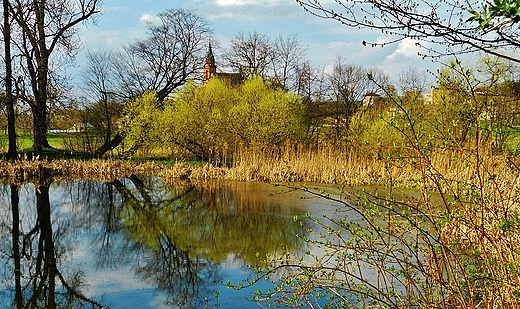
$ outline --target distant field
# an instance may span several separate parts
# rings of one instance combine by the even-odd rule
[[[62,133],[49,133],[48,138],[49,144],[53,147],[59,149],[64,149],[64,140],[66,137],[66,135]],[[33,139],[31,134],[19,134],[17,140],[18,150],[22,150],[31,148],[33,143]],[[3,152],[7,151],[8,141],[8,137],[4,133],[0,133],[0,152]]]

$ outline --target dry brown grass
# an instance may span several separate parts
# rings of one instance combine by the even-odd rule
[[[441,179],[447,186],[459,182],[478,184],[475,172],[475,167],[470,158],[448,152],[432,155],[429,162],[410,164],[409,158],[390,161],[371,155],[365,155],[350,151],[341,151],[329,145],[313,151],[297,145],[287,145],[281,148],[273,149],[254,147],[238,150],[234,157],[234,164],[230,167],[217,167],[211,164],[196,167],[181,162],[169,167],[151,162],[145,163],[135,163],[127,161],[94,159],[86,161],[72,160],[34,160],[0,161],[0,179],[7,181],[26,182],[36,178],[68,178],[110,180],[135,174],[158,175],[165,179],[176,180],[193,180],[226,179],[242,181],[323,183],[328,184],[344,184],[348,186],[381,185],[389,185],[406,188],[421,186],[433,187],[432,183],[425,183],[423,179]],[[500,183],[504,186],[514,184],[518,173],[510,166],[515,163],[502,158],[489,158],[481,165],[486,175],[492,178],[495,184]],[[423,173],[424,169],[421,164],[429,166],[427,174]]]
[[[321,149],[317,151],[309,151],[297,146],[287,146],[281,149],[275,149],[250,148],[241,150],[235,155],[233,167],[216,167],[210,164],[199,167],[193,167],[182,163],[163,168],[159,174],[162,178],[171,179],[229,179],[241,181],[279,182],[298,182],[357,185],[382,184],[383,180],[389,177],[388,172],[383,162],[372,158],[366,158],[349,153],[342,153],[330,147]]]
[[[353,152],[343,152],[331,146],[322,147],[316,150],[309,150],[297,145],[287,145],[278,149],[267,149],[259,147],[239,150],[235,157],[235,164],[225,173],[228,178],[246,181],[291,182],[327,183],[332,184],[344,183],[350,185],[363,185],[379,183],[387,172],[383,162],[373,158],[359,155]]]
[[[57,178],[104,179],[109,180],[135,174],[157,174],[164,178],[171,179],[229,179],[243,181],[282,182],[304,182],[313,183],[342,184],[355,186],[364,185],[377,185],[386,184],[391,179],[393,184],[405,187],[413,186],[415,181],[422,176],[410,165],[398,163],[392,164],[374,157],[364,156],[350,152],[341,152],[330,147],[326,147],[315,151],[306,150],[298,146],[287,146],[280,149],[274,150],[255,148],[241,150],[235,157],[235,164],[231,167],[216,167],[210,164],[196,167],[182,163],[167,167],[151,162],[138,164],[126,161],[97,159],[85,161],[71,160],[57,160],[53,161],[24,159],[13,162],[7,161],[0,161],[0,179],[10,179],[23,182],[36,178],[48,177]],[[452,159],[448,159],[444,156],[438,156],[433,163],[444,175],[451,174],[463,179],[471,179],[473,176],[467,172],[466,162],[461,160],[457,163]]]
[[[139,164],[129,162],[112,160],[102,160],[96,159],[87,161],[69,160],[57,160],[53,161],[43,160],[31,160],[23,159],[12,162],[10,161],[0,161],[0,178],[3,183],[19,183],[32,182],[44,180],[77,179],[103,180],[108,182],[118,178],[129,176],[133,174],[145,174],[149,175],[157,173],[162,167],[152,162]]]

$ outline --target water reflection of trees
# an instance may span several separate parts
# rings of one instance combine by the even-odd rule
[[[279,206],[249,192],[241,192],[235,188],[223,184],[196,186],[188,184],[181,186],[169,186],[155,179],[142,180],[134,176],[127,182],[115,181],[114,185],[126,201],[122,216],[122,221],[132,239],[144,245],[149,251],[149,260],[139,271],[144,277],[153,282],[173,296],[169,301],[197,306],[194,301],[209,292],[208,287],[223,280],[219,275],[219,263],[231,257],[248,264],[256,264],[258,260],[257,255],[274,254],[282,250],[296,250],[300,242],[296,236],[300,232],[299,227],[290,216],[274,215],[282,211]],[[162,195],[155,195],[157,185],[163,186]]]
[[[219,185],[206,184],[199,186],[188,184],[177,186],[166,184],[157,178],[131,176],[108,183],[93,181],[76,181],[62,182],[53,186],[52,200],[49,200],[49,185],[24,185],[22,191],[24,196],[34,190],[36,208],[19,210],[17,199],[20,189],[15,186],[3,186],[0,195],[6,196],[8,190],[14,193],[9,197],[13,206],[2,223],[1,243],[3,252],[9,252],[9,261],[4,276],[12,291],[14,307],[77,308],[87,305],[101,307],[99,303],[84,296],[79,290],[83,283],[82,269],[72,269],[60,259],[71,255],[77,240],[89,234],[90,248],[97,254],[96,267],[115,269],[123,265],[129,265],[146,281],[168,294],[167,304],[185,307],[201,307],[205,297],[211,297],[216,284],[222,282],[220,264],[224,260],[240,264],[256,264],[258,255],[274,254],[283,249],[294,251],[298,249],[299,226],[275,203],[270,203],[249,191],[244,192],[230,185]]]
[[[286,249],[293,252],[298,248],[300,242],[296,235],[301,233],[300,227],[292,221],[292,216],[279,214],[282,210],[278,204],[266,202],[265,196],[258,196],[249,191],[241,191],[230,185],[220,183],[216,185],[206,184],[199,186],[171,187],[165,191],[168,197],[162,197],[158,203],[146,198],[141,193],[147,190],[145,186],[136,190],[145,201],[140,201],[135,194],[129,193],[132,197],[127,199],[135,201],[127,203],[122,215],[122,219],[130,234],[133,238],[153,249],[161,249],[161,239],[167,237],[180,248],[189,251],[192,257],[200,257],[210,260],[220,262],[232,255],[251,265],[258,262],[257,255],[276,254]],[[132,191],[128,186],[124,189]]]
[[[4,276],[6,281],[10,282],[9,286],[14,288],[12,307],[17,308],[81,308],[85,306],[96,308],[103,308],[101,304],[84,296],[79,289],[81,285],[81,272],[71,270],[61,263],[61,257],[67,253],[67,246],[62,246],[56,243],[60,240],[60,234],[65,232],[68,228],[66,219],[53,230],[53,222],[51,218],[51,206],[49,198],[49,184],[41,184],[33,187],[36,201],[36,211],[31,218],[23,218],[20,213],[19,199],[19,187],[15,185],[9,185],[11,216],[4,216],[2,236],[2,250],[9,253],[10,260],[5,263]],[[11,243],[7,242],[8,234],[11,234]],[[7,191],[7,185],[2,191]]]

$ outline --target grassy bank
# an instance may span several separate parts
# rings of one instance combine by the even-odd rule
[[[127,177],[133,174],[139,174],[150,175],[158,173],[161,169],[160,165],[153,163],[136,163],[112,160],[103,160],[95,159],[86,161],[80,160],[38,160],[21,159],[14,161],[0,161],[0,178],[3,183],[20,183],[44,181],[58,181],[62,179],[77,179],[100,180],[110,182],[117,178]]]
[[[65,133],[49,133],[47,138],[50,145],[58,149],[65,149],[65,140],[70,136]],[[27,132],[17,135],[17,148],[23,151],[31,148],[33,144],[33,138],[31,132]],[[0,152],[7,152],[8,139],[7,135],[3,133],[0,133]]]

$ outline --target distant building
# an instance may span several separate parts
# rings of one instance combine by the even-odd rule
[[[374,105],[374,104],[380,97],[380,95],[373,92],[369,92],[364,95],[362,101],[362,106],[367,107]]]
[[[243,76],[239,73],[217,72],[217,69],[214,56],[212,50],[211,44],[209,44],[209,49],[206,57],[206,61],[204,67],[204,72],[203,81],[206,82],[210,80],[214,77],[217,77],[223,81],[231,85],[238,85],[242,84],[244,80]]]
[[[205,82],[209,81],[212,77],[216,75],[216,68],[215,59],[212,50],[211,43],[210,43],[208,52],[206,57],[206,61],[204,67],[204,76],[203,81]]]

